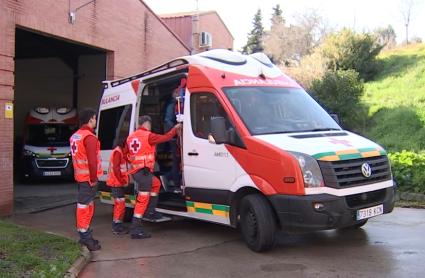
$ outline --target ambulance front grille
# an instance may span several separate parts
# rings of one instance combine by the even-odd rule
[[[390,164],[386,155],[374,157],[346,160],[327,162],[329,161],[318,161],[321,169],[324,180],[326,186],[334,188],[344,188],[374,183],[392,179],[391,178]],[[371,169],[371,177],[365,177],[362,173],[361,167],[364,163],[368,163]]]
[[[65,158],[67,159],[36,159],[36,162],[37,168],[66,168],[68,164],[69,160],[69,159]]]

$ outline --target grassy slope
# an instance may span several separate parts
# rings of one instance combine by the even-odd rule
[[[64,273],[78,257],[80,253],[78,244],[72,240],[53,235],[40,232],[23,227],[14,225],[4,221],[0,220],[0,277],[63,277]]]
[[[425,150],[425,44],[416,44],[383,52],[379,58],[382,64],[381,70],[375,80],[365,84],[365,93],[362,100],[369,108],[369,113],[371,120],[366,134],[371,138],[379,142],[391,151],[401,150],[404,149],[418,151]]]

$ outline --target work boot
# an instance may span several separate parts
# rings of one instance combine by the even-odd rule
[[[119,222],[112,222],[112,233],[116,235],[128,234],[128,230],[124,227],[123,223]]]
[[[101,249],[101,247],[99,243],[100,242],[96,240],[92,237],[92,233],[90,229],[89,231],[85,232],[79,232],[80,238],[79,243],[86,246],[90,251],[96,251]]]
[[[170,221],[172,220],[171,217],[166,216],[161,213],[155,211],[144,215],[143,220],[150,222],[152,222],[156,223]]]
[[[151,236],[151,235],[143,230],[142,225],[142,220],[139,218],[133,217],[131,226],[130,227],[130,234],[132,239],[141,239],[150,238]]]
[[[161,222],[170,221],[171,219],[172,218],[163,215],[155,210],[156,207],[158,202],[158,196],[151,196],[149,202],[147,209],[142,219],[146,221],[153,222],[158,223],[156,222]]]

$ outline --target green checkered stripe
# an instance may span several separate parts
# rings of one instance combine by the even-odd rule
[[[326,152],[318,153],[311,156],[318,160],[332,161],[345,160],[362,158],[382,155],[386,155],[387,154],[385,150],[381,149],[373,148],[359,148],[359,149],[331,152]]]
[[[230,207],[225,205],[213,204],[196,202],[190,201],[186,201],[186,205],[188,213],[193,212],[214,215],[218,216],[227,217],[229,216]]]
[[[100,195],[101,200],[108,202],[113,202],[112,192],[106,192],[102,191],[101,190]],[[134,195],[125,195],[125,203],[128,205],[132,205],[134,206],[136,198]]]

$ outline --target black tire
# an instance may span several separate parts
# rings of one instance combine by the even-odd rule
[[[244,196],[241,202],[240,213],[240,227],[243,238],[248,247],[255,252],[260,252],[268,250],[272,248],[275,242],[276,233],[277,227],[274,213],[269,203],[262,195],[256,194]]]
[[[134,208],[132,208],[126,207],[125,210],[124,219],[123,219],[125,223],[130,223],[132,220],[134,212]]]

